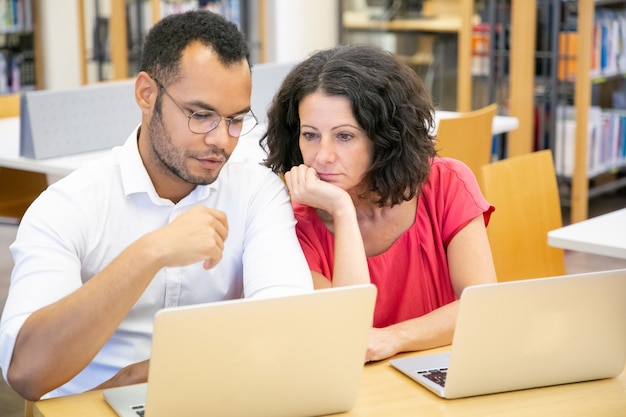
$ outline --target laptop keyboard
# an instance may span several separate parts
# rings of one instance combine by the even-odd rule
[[[427,370],[416,372],[419,374],[444,388],[446,379],[447,372],[447,368],[441,368],[437,369]]]
[[[143,405],[136,405],[138,406],[133,406],[132,408],[136,413],[139,417],[144,417],[145,411],[145,406]]]

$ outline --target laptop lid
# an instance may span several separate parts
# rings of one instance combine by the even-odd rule
[[[161,310],[156,315],[146,399],[146,417],[185,415],[254,416],[289,417],[322,415],[346,411],[354,406],[360,385],[366,350],[368,334],[371,328],[376,294],[375,286],[369,284],[315,291],[308,294],[277,298],[236,300]],[[120,396],[119,391],[138,388],[131,386],[105,390],[105,398],[119,414],[118,406],[111,404],[113,395]]]
[[[438,394],[446,398],[456,398],[613,377],[623,372],[626,359],[626,269],[508,282],[468,287],[462,294],[458,318],[448,364],[445,355],[439,355],[437,367],[448,367],[445,388]],[[425,355],[392,360],[390,364],[422,384],[419,370],[431,357]],[[423,384],[436,393],[437,388]]]

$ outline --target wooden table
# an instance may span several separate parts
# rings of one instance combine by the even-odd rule
[[[548,232],[548,243],[550,246],[577,251],[626,259],[626,207],[609,213],[585,220]]]
[[[360,417],[370,416],[383,417],[413,417],[417,416],[428,417],[434,416],[449,417],[496,416],[501,417],[526,416],[577,417],[626,416],[626,371],[615,378],[586,382],[452,400],[447,400],[439,398],[396,370],[386,360],[378,363],[366,365],[363,374],[360,393],[355,407],[349,412],[334,415]],[[40,417],[115,417],[116,415],[103,400],[101,390],[77,395],[34,402],[33,415]],[[448,348],[434,350],[442,351]]]

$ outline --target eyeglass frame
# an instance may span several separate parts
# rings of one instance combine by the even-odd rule
[[[188,118],[188,127],[189,131],[195,134],[206,134],[211,132],[217,128],[223,119],[227,124],[227,131],[229,136],[238,138],[249,134],[258,124],[258,120],[251,108],[247,113],[240,116],[230,117],[225,117],[212,110],[202,110],[190,113],[187,112],[171,95],[159,80],[157,80],[154,76],[150,75],[157,85],[174,104],[182,112],[184,116]],[[203,113],[205,112],[212,113],[220,118],[217,123],[213,122],[214,126],[206,132],[197,132],[191,129],[190,125],[192,118],[199,120],[194,116],[199,113],[205,117],[208,115]],[[242,118],[242,129],[243,131],[244,118],[249,115],[250,115],[254,121],[254,125],[249,130],[242,134],[234,135],[230,132],[231,123],[239,118]]]

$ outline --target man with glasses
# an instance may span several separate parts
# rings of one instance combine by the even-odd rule
[[[239,140],[256,126],[257,121],[250,109],[251,78],[246,41],[235,25],[207,11],[196,11],[164,18],[150,31],[144,46],[141,70],[135,81],[135,98],[142,114],[142,122],[123,146],[115,148],[107,157],[86,166],[54,184],[35,201],[23,219],[11,249],[15,260],[10,289],[0,328],[0,365],[9,384],[23,397],[31,400],[80,392],[90,389],[146,382],[153,318],[159,308],[247,297],[266,297],[312,292],[312,279],[294,231],[295,223],[288,194],[279,178],[261,165],[228,160]]]

